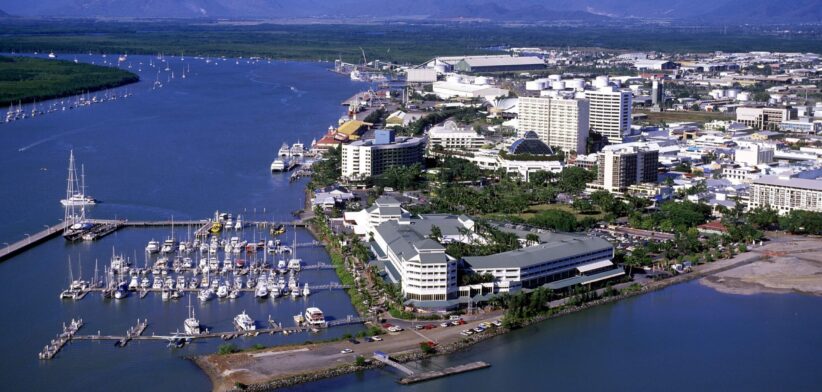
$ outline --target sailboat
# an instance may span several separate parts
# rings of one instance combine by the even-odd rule
[[[84,233],[93,227],[92,223],[87,221],[85,215],[85,204],[81,204],[76,207],[80,208],[79,214],[75,209],[76,205],[72,203],[66,203],[64,206],[65,212],[64,217],[64,221],[66,225],[64,230],[63,235],[68,241],[76,241],[81,239]],[[71,149],[69,163],[67,185],[66,200],[70,200],[77,193],[77,189],[80,188],[79,184],[77,180],[76,169],[73,151]]]
[[[294,236],[294,242],[292,250],[292,257],[288,263],[288,269],[295,271],[299,271],[301,268],[301,259],[297,258],[297,242],[296,227],[295,225]]]
[[[64,206],[75,205],[73,206],[94,205],[98,201],[92,197],[85,194],[86,185],[85,184],[84,165],[81,165],[81,175],[79,183],[76,174],[76,170],[74,170],[74,162],[73,149],[70,154],[70,177],[68,186],[67,197],[59,202]]]

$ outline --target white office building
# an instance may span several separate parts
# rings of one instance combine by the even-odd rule
[[[444,124],[438,125],[431,128],[428,132],[428,146],[430,151],[445,150],[468,151],[475,151],[479,149],[486,143],[486,139],[471,128],[457,126],[453,121],[446,121]]]
[[[342,144],[341,159],[341,171],[342,177],[352,180],[362,179],[367,177],[380,175],[390,167],[403,166],[409,166],[422,163],[426,141],[425,137],[397,137],[395,141],[393,134],[383,139],[378,132],[377,139],[360,140],[347,144]]]
[[[753,181],[750,193],[749,208],[770,207],[776,210],[781,214],[787,213],[793,210],[801,210],[822,212],[822,179],[811,179],[783,176],[765,176]]]
[[[540,139],[550,146],[556,146],[567,152],[572,151],[582,153],[586,152],[586,145],[589,127],[589,104],[587,100],[581,99],[557,99],[545,97],[520,97],[519,102],[519,130],[524,132],[529,131],[535,131]]]
[[[630,131],[631,127],[632,91],[620,90],[609,86],[593,91],[586,91],[585,96],[589,101],[590,108],[589,115],[589,125],[591,129],[603,135],[611,144],[622,143],[623,137]]]
[[[774,159],[775,149],[770,146],[763,146],[757,143],[744,143],[735,149],[734,162],[738,164],[743,164],[749,166],[758,166],[756,165],[771,163]]]

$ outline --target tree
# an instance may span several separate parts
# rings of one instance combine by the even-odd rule
[[[429,238],[433,240],[438,242],[442,242],[442,233],[440,228],[436,225],[432,225],[430,231]]]
[[[747,221],[756,228],[765,230],[769,230],[779,225],[779,216],[777,211],[767,206],[765,207],[759,207],[749,211],[747,214]]]
[[[566,211],[558,210],[547,210],[540,212],[529,219],[528,223],[533,226],[560,231],[567,231],[565,232],[575,231],[577,227],[577,221],[573,214]]]
[[[779,219],[779,223],[783,230],[796,234],[807,234],[822,235],[822,213],[808,211],[794,210]]]
[[[593,172],[584,168],[572,166],[564,168],[562,172],[560,173],[557,185],[560,191],[568,193],[581,193],[585,188],[587,183],[592,181],[596,178],[596,174]]]
[[[581,198],[577,198],[572,202],[572,207],[582,214],[590,212],[593,210],[593,206],[591,202],[589,200]]]
[[[535,233],[528,233],[526,236],[526,242],[530,245],[534,245],[539,244],[540,240],[540,236]]]

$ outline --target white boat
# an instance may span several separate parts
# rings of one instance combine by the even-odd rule
[[[256,327],[253,319],[248,316],[244,310],[243,312],[236,316],[234,319],[235,326],[242,331],[252,331],[256,329]]]
[[[305,283],[302,294],[306,297],[310,295],[310,291],[308,283]]]
[[[178,250],[178,245],[179,245],[177,241],[172,238],[171,238],[164,241],[162,246],[160,250],[161,253],[172,253]]]
[[[290,152],[291,156],[296,157],[301,157],[306,154],[305,153],[305,149],[304,144],[299,141],[296,143],[294,143],[290,149]]]
[[[278,152],[278,156],[281,157],[285,158],[290,157],[290,150],[289,146],[285,143],[283,143]]]
[[[121,287],[115,291],[114,296],[115,299],[123,299],[127,297],[129,292]]]
[[[139,280],[137,275],[133,275],[135,276],[132,276],[130,282],[128,286],[128,290],[131,291],[136,291],[139,286]]]
[[[71,196],[67,199],[61,199],[61,204],[65,206],[72,205],[76,206],[89,205],[93,205],[97,203],[97,200],[90,196],[86,196],[78,193]]]
[[[243,226],[242,220],[240,215],[238,215],[235,223],[234,228],[236,230],[242,230]]]
[[[204,302],[211,300],[213,296],[213,292],[210,288],[205,288],[198,293],[198,299],[199,299]]]
[[[288,269],[296,271],[299,271],[301,268],[301,259],[295,258],[293,258],[289,260],[288,265]]]
[[[189,297],[189,316],[184,322],[184,330],[186,334],[191,335],[197,335],[201,333],[199,320],[195,317],[193,309],[191,305],[191,297]]]
[[[85,184],[84,165],[81,165],[81,172],[80,181],[78,184],[75,176],[73,180],[74,184],[69,184],[71,189],[68,196],[60,201],[63,206],[78,206],[95,205],[98,201],[92,197],[85,194],[86,185]],[[73,149],[70,154],[71,166],[73,166]]]
[[[256,286],[255,293],[255,297],[260,298],[264,298],[268,296],[268,289],[265,284],[259,284]]]
[[[239,290],[235,289],[229,292],[228,297],[230,299],[234,299],[238,298],[240,294]]]
[[[323,313],[319,308],[315,307],[308,307],[305,312],[305,322],[312,326],[318,326],[323,327],[327,325]]]
[[[292,159],[283,157],[285,158],[278,158],[273,161],[270,166],[270,170],[273,172],[285,172],[290,170],[297,166],[296,161]]]
[[[54,52],[51,52],[48,54],[48,58],[52,59],[56,58],[56,56]]]
[[[160,245],[158,241],[154,240],[150,240],[145,248],[146,252],[151,254],[156,253],[160,251]]]
[[[227,285],[223,283],[221,283],[218,287],[216,294],[218,298],[225,298],[228,296],[229,292]]]

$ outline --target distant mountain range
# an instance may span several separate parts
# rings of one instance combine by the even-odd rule
[[[380,18],[488,19],[502,21],[542,21],[575,20],[592,21],[623,18],[660,18],[696,22],[706,22],[723,24],[764,23],[822,23],[822,0],[548,0],[337,0],[29,0],[0,0],[0,7],[13,14],[23,16],[186,18],[208,17],[219,18]]]

